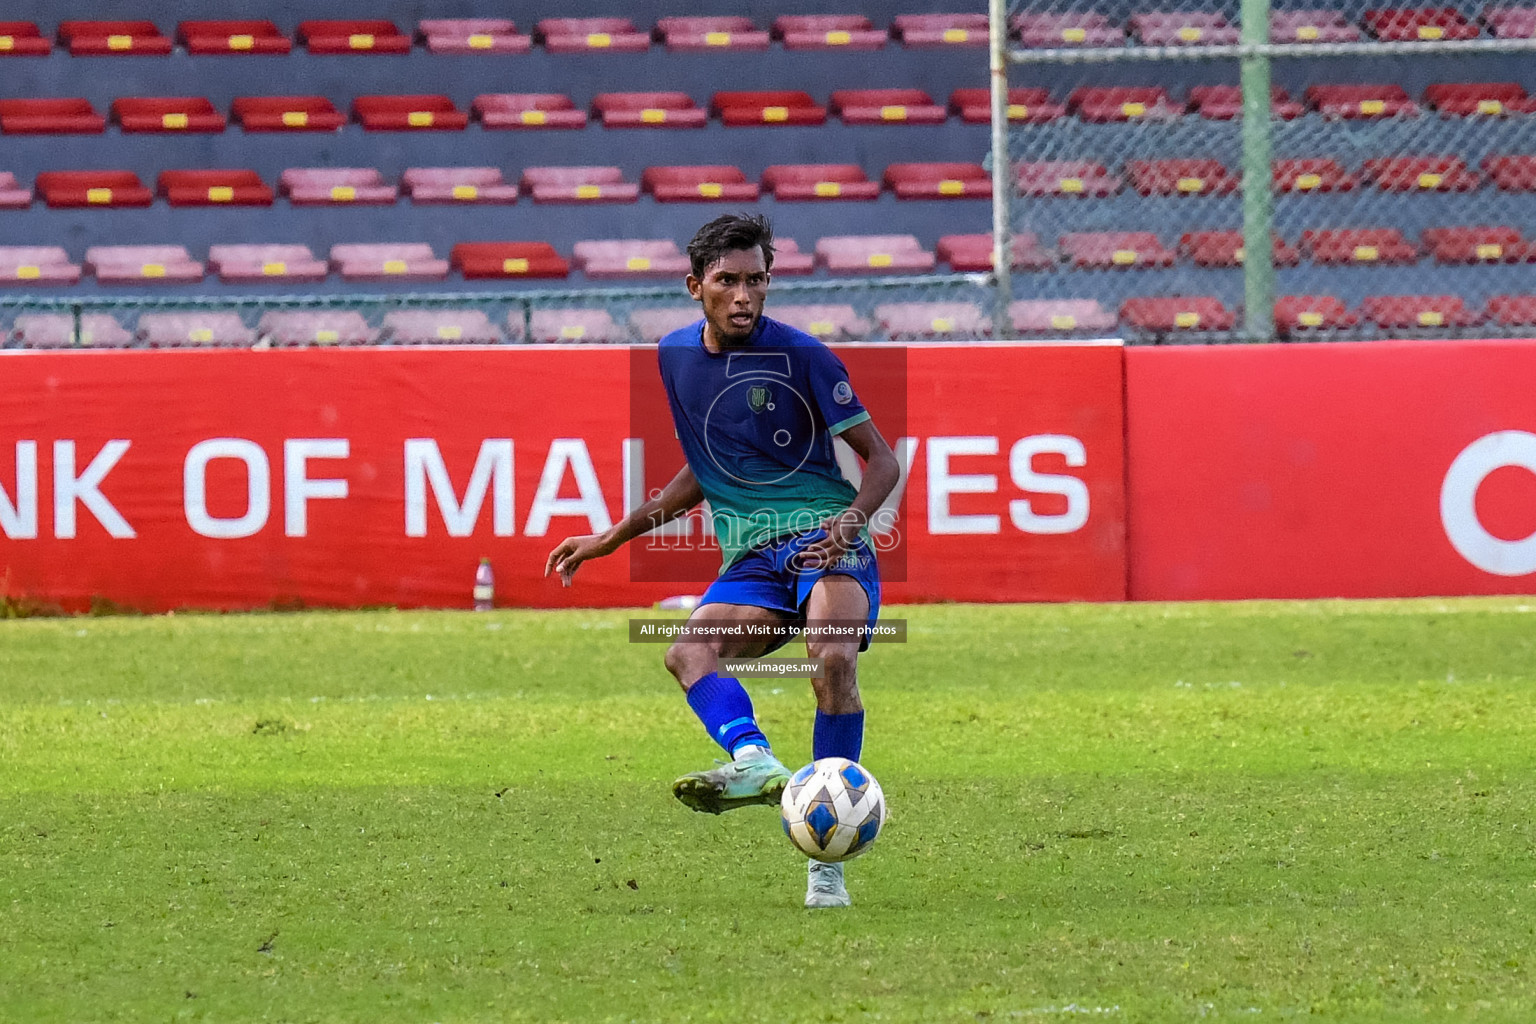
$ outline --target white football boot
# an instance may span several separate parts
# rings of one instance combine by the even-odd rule
[[[813,909],[843,907],[849,906],[851,901],[844,880],[844,865],[840,863],[825,863],[810,859],[808,866],[808,883],[805,906]]]

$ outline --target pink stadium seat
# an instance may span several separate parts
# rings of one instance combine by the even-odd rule
[[[888,336],[895,340],[918,339],[962,340],[988,338],[992,333],[991,321],[976,304],[968,302],[944,301],[916,301],[879,304],[873,308],[874,320]]]
[[[180,284],[200,282],[204,275],[204,264],[191,258],[186,248],[180,245],[117,245],[88,247],[85,254],[85,269],[103,283],[138,284]]]
[[[1068,97],[1067,108],[1086,121],[1095,122],[1143,121],[1164,121],[1178,118],[1184,111],[1183,105],[1175,103],[1162,87],[1114,87],[1082,87],[1074,90]]]
[[[1522,86],[1513,82],[1496,82],[1482,83],[1459,82],[1430,84],[1425,90],[1424,101],[1443,116],[1496,116],[1508,114],[1523,114],[1536,112],[1536,100],[1529,97]]]
[[[13,172],[0,172],[0,209],[24,209],[30,206],[34,197],[32,188],[20,185]]]
[[[1045,14],[1017,14],[1010,17],[1009,22],[1013,33],[1025,48],[1092,47],[1117,47],[1125,44],[1125,35],[1123,30],[1109,21],[1105,15],[1098,13],[1051,13]]]
[[[1104,165],[1087,161],[1056,161],[1025,162],[1017,165],[1015,171],[1020,193],[1024,195],[1037,196],[1049,195],[1087,197],[1105,197],[1118,192],[1123,184],[1120,178],[1110,172]]]
[[[449,271],[449,261],[437,258],[428,243],[359,243],[333,245],[330,251],[330,261],[339,271],[344,279],[351,281],[428,281],[445,279]]]
[[[889,38],[886,32],[876,29],[868,17],[854,14],[826,14],[822,15],[780,15],[772,24],[772,36],[781,39],[786,50],[811,50],[836,49],[873,50],[883,48]]]
[[[1216,298],[1209,296],[1130,297],[1121,304],[1120,319],[1133,328],[1156,333],[1222,331],[1231,331],[1235,324],[1235,315]]]
[[[1155,234],[1148,232],[1083,232],[1063,234],[1059,241],[1059,246],[1067,260],[1075,267],[1082,269],[1148,268],[1169,267],[1175,261],[1176,253],[1165,248]]]
[[[17,343],[25,347],[42,349],[75,347],[112,348],[126,347],[132,343],[134,336],[109,314],[86,313],[80,317],[80,333],[76,337],[74,316],[67,313],[53,314],[19,314],[13,323],[12,336]]]
[[[1305,92],[1305,102],[1326,117],[1346,119],[1367,119],[1417,116],[1420,110],[1401,86],[1393,84],[1333,84],[1309,86]]]
[[[55,98],[51,99],[0,99],[0,131],[7,135],[22,134],[99,134],[105,130],[106,121],[85,98]]]
[[[406,193],[414,204],[515,204],[519,194],[517,186],[504,180],[502,171],[495,167],[414,167],[406,170],[402,177],[402,184]]]
[[[858,315],[851,305],[833,303],[829,304],[807,304],[773,305],[765,311],[768,316],[824,340],[862,340],[872,331],[873,326],[869,320]]]
[[[643,52],[650,47],[650,35],[638,31],[631,19],[620,17],[565,17],[541,19],[537,24],[535,34],[546,50],[553,53],[619,52]]]
[[[949,113],[945,107],[936,103],[928,93],[918,89],[850,89],[835,91],[831,94],[829,108],[848,124],[917,124],[928,125],[944,123]]]
[[[934,14],[899,14],[892,21],[892,32],[906,48],[945,47],[954,46],[986,47],[989,40],[989,24],[985,13],[938,13]]]
[[[242,322],[239,314],[229,311],[199,311],[185,312],[146,312],[139,315],[136,332],[137,339],[143,344],[157,348],[216,346],[227,347],[249,347],[255,340],[255,333]]]
[[[690,272],[690,260],[671,239],[609,239],[577,241],[573,247],[573,265],[590,279],[654,278],[683,277]]]
[[[808,275],[814,272],[815,262],[814,253],[802,252],[794,239],[777,236],[774,240],[774,257],[772,273],[777,276],[791,276]]]
[[[707,111],[697,107],[691,97],[681,92],[610,92],[596,95],[592,102],[593,115],[601,120],[605,128],[703,128],[708,118]]]
[[[245,132],[326,132],[340,130],[347,120],[326,97],[319,96],[271,96],[267,97],[237,97],[232,103],[232,115]]]
[[[71,263],[64,248],[54,246],[0,246],[0,285],[64,285],[77,283],[81,275],[81,266]]]
[[[956,272],[987,272],[993,268],[993,239],[989,233],[947,235],[938,239],[936,254],[939,261],[946,263]],[[1036,270],[1049,268],[1057,263],[1056,255],[1042,248],[1035,232],[1016,232],[1010,240],[1011,267]]]
[[[459,131],[467,127],[468,113],[457,109],[448,96],[439,94],[412,94],[408,95],[369,95],[356,97],[352,108],[354,116],[367,131]]]
[[[426,19],[418,22],[418,31],[430,52],[445,54],[517,54],[529,52],[531,46],[531,35],[517,33],[513,20],[501,18],[449,18],[445,19]]]
[[[1456,40],[1477,38],[1480,30],[1453,7],[1426,7],[1422,8],[1395,8],[1366,10],[1363,22],[1367,29],[1380,40],[1388,42]]]
[[[226,283],[248,283],[274,281],[298,283],[323,281],[329,273],[329,264],[315,257],[308,246],[297,244],[214,244],[208,250],[208,268]]]
[[[186,20],[179,23],[176,36],[190,54],[208,55],[283,54],[291,52],[292,42],[269,20]]]
[[[1527,327],[1536,323],[1536,295],[1501,294],[1490,297],[1487,304],[1487,316],[1493,322],[1506,327]]]
[[[1463,299],[1456,295],[1373,295],[1364,297],[1360,306],[1360,316],[1381,328],[1390,330],[1419,328],[1466,327],[1473,326],[1483,321],[1480,314],[1467,308]]]
[[[1232,45],[1240,41],[1240,31],[1221,14],[1196,12],[1170,11],[1166,12],[1146,12],[1133,15],[1127,24],[1143,45],[1160,47],[1181,46]]]
[[[762,185],[779,201],[839,200],[844,201],[872,200],[878,197],[882,185],[868,180],[862,168],[853,164],[793,164],[768,166],[765,170]]]
[[[579,129],[587,124],[587,115],[585,111],[577,109],[570,97],[563,94],[535,93],[525,94],[499,93],[478,95],[473,102],[473,111],[486,129]]]
[[[1272,163],[1272,180],[1274,190],[1278,192],[1345,192],[1354,189],[1358,183],[1355,177],[1349,174],[1340,163],[1330,158],[1310,158],[1277,160]]]
[[[1536,156],[1524,155],[1491,155],[1484,158],[1480,165],[1483,171],[1487,173],[1500,190],[1518,192],[1536,191]]]
[[[1361,37],[1360,30],[1348,21],[1343,11],[1327,9],[1303,9],[1305,10],[1270,11],[1270,40],[1275,43],[1338,43],[1358,41]]]
[[[530,194],[536,203],[632,203],[638,199],[639,184],[624,181],[620,168],[611,166],[577,166],[573,167],[527,167],[523,173],[519,186],[525,194]]]
[[[728,126],[821,125],[826,121],[827,108],[816,104],[807,92],[792,90],[773,90],[769,91],[724,91],[713,94],[711,101],[711,110],[717,113],[722,123]]]
[[[381,19],[343,19],[339,20],[310,20],[299,22],[298,37],[307,47],[311,54],[359,54],[363,55],[404,54],[411,50],[411,38],[402,33],[393,22]]]
[[[1230,120],[1242,117],[1241,89],[1237,86],[1223,85],[1202,85],[1191,87],[1187,93],[1190,104],[1200,116],[1212,120]],[[1282,88],[1276,86],[1271,88],[1271,116],[1285,120],[1292,120],[1304,114],[1304,105],[1291,99],[1288,93]]]
[[[384,315],[381,326],[381,338],[386,343],[409,345],[428,344],[496,344],[502,341],[501,332],[484,311],[477,309],[415,309],[390,311]]]
[[[206,97],[131,97],[114,100],[111,106],[112,119],[119,124],[123,133],[220,133],[226,129],[226,120]]]
[[[670,52],[721,50],[767,50],[770,44],[769,32],[757,28],[750,18],[742,16],[677,16],[660,18],[656,25],[655,33]]]
[[[263,314],[257,326],[257,335],[277,346],[298,346],[338,344],[347,345],[371,344],[377,340],[379,332],[368,325],[361,313],[355,310],[316,310],[312,311],[272,311]]]
[[[1527,39],[1536,36],[1536,7],[1490,6],[1483,11],[1483,18],[1493,35],[1500,38],[1512,38]]]
[[[29,21],[0,21],[0,57],[21,56],[46,56],[51,52],[52,46],[51,41],[42,35],[36,23]]]
[[[1049,89],[1037,87],[1009,88],[1007,95],[1006,116],[1011,124],[1047,123],[1066,116],[1066,105],[1051,102]],[[966,123],[975,124],[991,123],[990,92],[987,88],[962,88],[952,91],[950,98],[950,109]]]
[[[280,189],[294,205],[328,205],[341,204],[364,205],[391,205],[398,199],[397,187],[385,183],[380,172],[373,168],[291,168],[281,172]]]
[[[75,56],[164,56],[171,52],[173,40],[162,35],[157,27],[150,21],[138,20],[93,21],[89,20],[70,20],[59,23],[58,40]]]
[[[546,242],[509,241],[505,242],[464,242],[456,244],[451,251],[451,263],[468,279],[566,278],[569,273],[569,264]]]
[[[1431,257],[1443,264],[1510,263],[1536,262],[1536,246],[1524,239],[1518,229],[1508,226],[1432,227],[1422,232],[1422,240]]]
[[[1301,248],[1316,262],[1326,264],[1410,264],[1416,262],[1420,250],[1396,228],[1369,228],[1365,229],[1324,229],[1303,231]]]
[[[1168,159],[1150,161],[1134,160],[1126,162],[1126,171],[1132,187],[1143,196],[1158,195],[1166,196],[1189,195],[1226,195],[1237,191],[1240,178],[1215,159]]]
[[[851,235],[824,237],[818,240],[815,251],[822,264],[832,273],[872,274],[932,271],[935,265],[935,254],[923,249],[914,235]]]
[[[1197,265],[1203,267],[1238,267],[1244,263],[1243,232],[1235,230],[1194,232],[1186,233],[1180,237],[1179,252]],[[1273,240],[1272,263],[1278,266],[1292,266],[1300,261],[1300,251],[1276,236]]]
[[[539,343],[579,342],[584,343],[613,343],[627,340],[627,331],[615,322],[606,308],[583,308],[557,309],[541,308],[533,310],[530,316],[529,341]],[[515,328],[520,334],[522,327],[520,310],[509,314],[508,327],[513,330],[513,317],[517,320]]]
[[[992,192],[991,174],[979,164],[965,163],[897,163],[888,166],[883,177],[883,184],[895,193],[897,199],[990,199]]]
[[[637,309],[630,314],[629,325],[633,332],[644,342],[655,343],[667,334],[699,322],[702,318],[700,306],[695,306]]]
[[[749,181],[738,167],[723,165],[704,165],[700,166],[659,166],[647,168],[642,174],[641,189],[653,195],[658,202],[755,202],[759,196],[758,184]]]
[[[93,207],[142,207],[152,205],[153,195],[133,172],[115,170],[87,171],[50,171],[38,173],[35,183],[37,190],[50,208]]]
[[[271,206],[274,198],[273,189],[259,177],[256,171],[247,169],[215,170],[196,169],[192,170],[169,170],[161,172],[157,180],[157,193],[173,206]]]
[[[1010,323],[1016,332],[1027,335],[1072,333],[1079,334],[1106,334],[1115,330],[1118,321],[1115,313],[1105,309],[1097,299],[1036,299],[1032,300],[1017,300],[1009,304]]]
[[[1293,337],[1311,331],[1354,327],[1358,322],[1358,316],[1348,310],[1342,300],[1330,295],[1285,295],[1276,297],[1274,311],[1276,327],[1282,336]]]
[[[1464,160],[1453,156],[1409,156],[1405,157],[1375,158],[1366,160],[1362,166],[1363,177],[1382,191],[1393,192],[1474,192],[1481,184],[1481,178],[1477,173],[1468,169]]]

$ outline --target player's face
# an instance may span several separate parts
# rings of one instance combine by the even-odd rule
[[[686,280],[691,297],[701,302],[708,330],[716,343],[726,345],[743,342],[752,335],[761,316],[770,279],[761,248],[730,251],[707,268],[702,279],[690,275]]]

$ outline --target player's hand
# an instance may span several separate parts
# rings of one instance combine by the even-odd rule
[[[563,586],[569,587],[576,571],[582,563],[589,559],[608,555],[612,550],[602,535],[585,535],[567,538],[553,549],[547,559],[544,574],[546,579],[552,571],[560,573]]]
[[[826,536],[806,546],[798,556],[799,565],[806,569],[824,569],[836,564],[854,544],[864,523],[862,514],[850,509],[824,520],[821,526]]]

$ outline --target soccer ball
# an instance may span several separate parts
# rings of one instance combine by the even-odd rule
[[[785,786],[781,799],[781,824],[791,842],[808,857],[827,863],[844,861],[862,854],[873,844],[886,818],[886,806],[881,786],[867,770],[855,762],[838,757],[820,759],[798,770]]]

